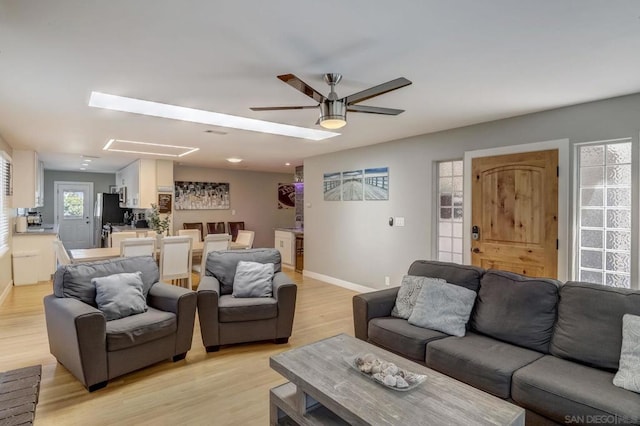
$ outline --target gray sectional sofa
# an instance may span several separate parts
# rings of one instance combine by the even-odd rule
[[[407,320],[390,316],[399,288],[387,289],[353,296],[353,312],[356,337],[384,348],[525,408],[527,425],[548,424],[640,424],[640,394],[614,386],[612,382],[618,366],[622,341],[622,318],[625,313],[640,315],[640,292],[580,282],[561,283],[556,280],[533,278],[497,270],[485,270],[472,266],[432,261],[415,261],[407,274],[445,279],[449,283],[465,287],[478,293],[464,337],[455,337],[436,331],[411,325]]]

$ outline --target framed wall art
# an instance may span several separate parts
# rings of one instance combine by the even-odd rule
[[[175,189],[174,193],[175,197],[174,205],[176,210],[191,210],[214,209],[230,209],[230,200],[229,193],[230,187],[229,183],[200,182],[192,181],[175,181],[174,184]]]

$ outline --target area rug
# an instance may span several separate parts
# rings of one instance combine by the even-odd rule
[[[41,374],[41,364],[0,373],[0,426],[19,425],[26,425],[33,424],[40,386]]]

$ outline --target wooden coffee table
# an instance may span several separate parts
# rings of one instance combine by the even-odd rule
[[[270,390],[270,425],[324,425],[328,424],[345,425],[454,425],[524,425],[525,413],[524,409],[430,369],[348,335],[342,334],[270,357],[270,366],[290,381]],[[414,389],[404,392],[386,388],[370,379],[348,365],[344,358],[369,352],[381,359],[395,363],[398,367],[427,376],[426,381]]]

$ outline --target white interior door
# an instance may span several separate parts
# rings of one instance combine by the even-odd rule
[[[59,225],[59,237],[66,249],[80,249],[93,247],[93,183],[89,182],[55,182],[54,187],[56,192],[55,203],[55,223]]]

